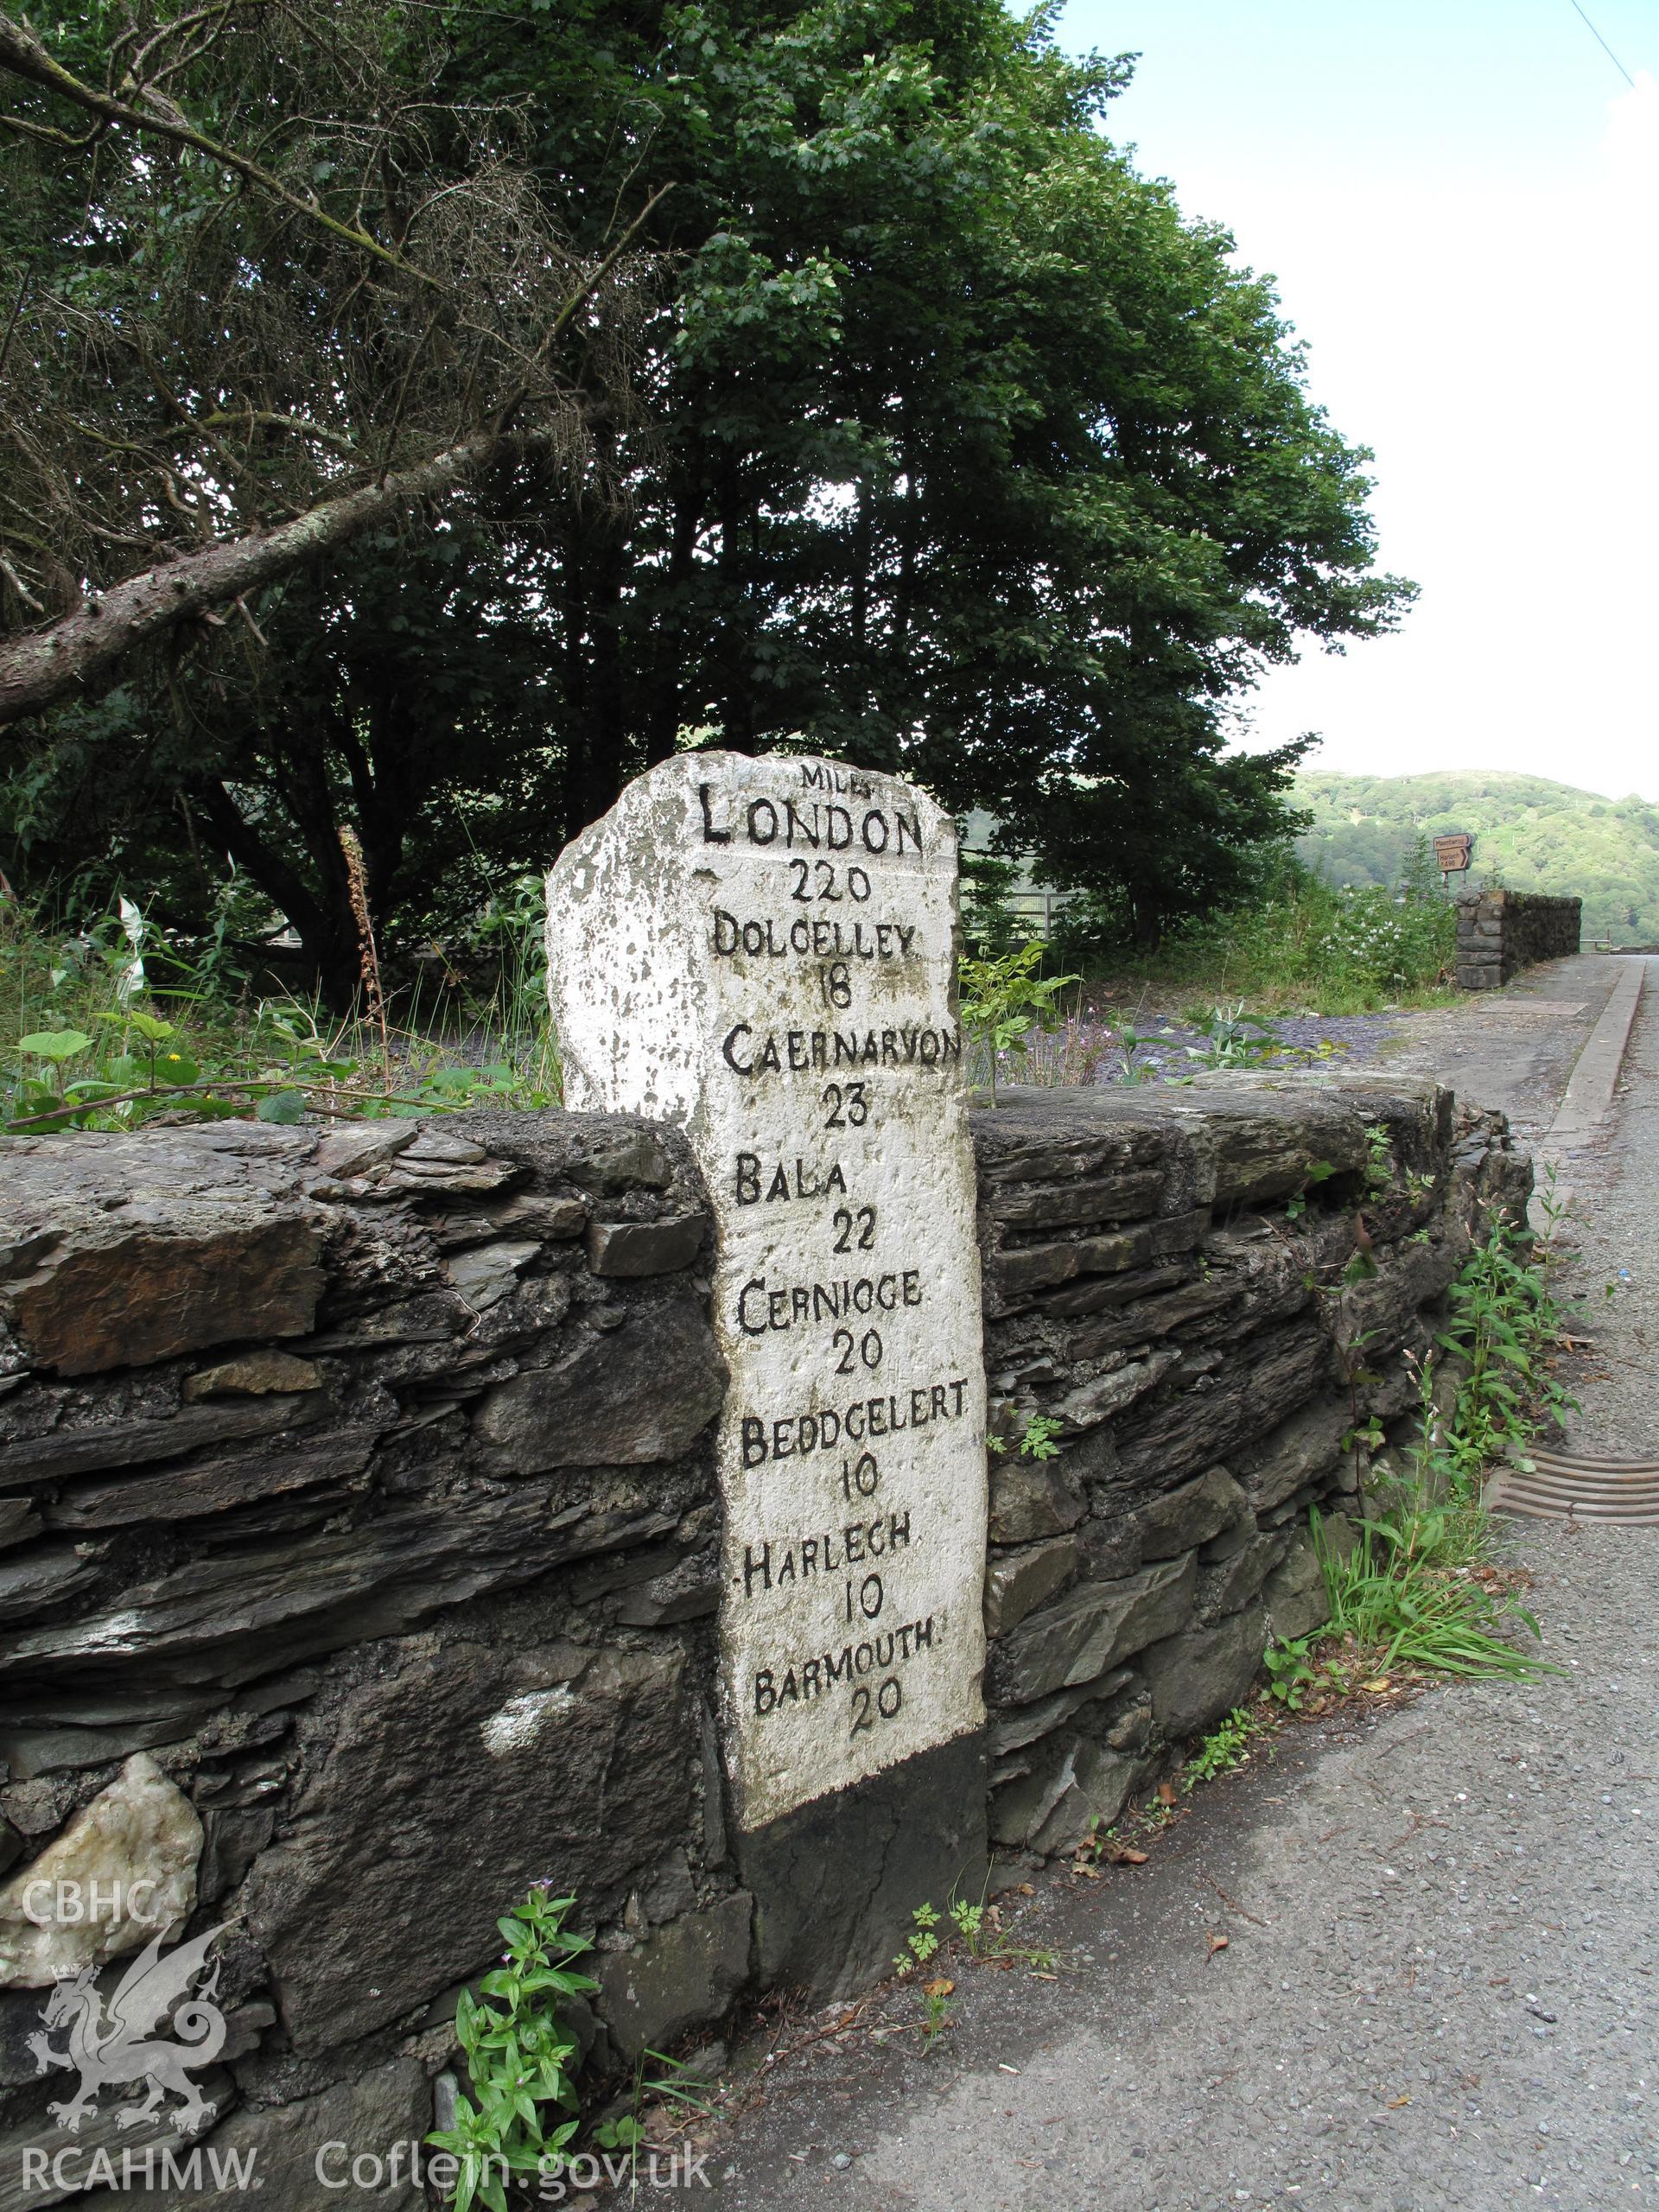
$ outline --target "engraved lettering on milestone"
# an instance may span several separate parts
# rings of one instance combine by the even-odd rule
[[[739,1821],[751,1828],[980,1725],[985,1496],[982,1327],[961,1031],[955,1009],[956,840],[951,818],[924,793],[895,779],[823,760],[703,753],[654,768],[563,856],[549,881],[550,988],[572,1109],[634,1109],[680,1121],[697,1154],[718,1222],[711,1315],[731,1376],[715,1446],[726,1526],[720,1624],[726,1752]]]

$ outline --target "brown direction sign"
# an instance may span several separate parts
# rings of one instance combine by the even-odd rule
[[[1460,832],[1434,836],[1433,849],[1435,865],[1444,874],[1466,871],[1470,868],[1473,841],[1472,834]]]

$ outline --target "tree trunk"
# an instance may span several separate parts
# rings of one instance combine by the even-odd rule
[[[290,522],[201,548],[87,596],[81,607],[47,627],[0,643],[0,728],[77,693],[142,645],[160,637],[178,624],[255,592],[312,558],[331,552],[373,524],[386,520],[409,502],[450,494],[483,466],[553,448],[559,434],[549,429],[512,435],[485,434],[375,483],[323,501]]]

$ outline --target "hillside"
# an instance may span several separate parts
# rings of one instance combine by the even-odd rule
[[[1398,778],[1356,776],[1313,770],[1297,779],[1294,803],[1314,816],[1313,827],[1298,842],[1301,857],[1336,883],[1380,884],[1395,880],[1414,836],[1466,829],[1477,838],[1470,880],[1477,884],[1493,870],[1510,887],[1582,896],[1585,939],[1609,933],[1615,943],[1659,943],[1659,806],[1633,797],[1617,801],[1541,778],[1497,772],[1451,772]]]

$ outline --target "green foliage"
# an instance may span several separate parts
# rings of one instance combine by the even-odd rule
[[[337,1009],[350,1000],[355,955],[334,849],[343,823],[360,833],[386,952],[451,935],[491,875],[542,863],[697,719],[746,752],[802,746],[917,776],[957,811],[981,804],[1140,942],[1249,887],[1253,851],[1295,826],[1281,796],[1300,748],[1256,757],[1222,750],[1228,698],[1305,637],[1370,636],[1393,625],[1409,590],[1375,574],[1366,463],[1308,397],[1302,353],[1268,284],[1102,133],[1128,60],[1062,54],[1049,10],[1021,16],[993,0],[707,0],[660,10],[620,0],[377,12],[353,0],[337,41],[302,38],[293,10],[251,10],[166,93],[232,130],[251,115],[273,161],[338,156],[318,190],[391,237],[416,238],[451,281],[429,308],[402,285],[195,162],[72,157],[43,141],[2,142],[36,303],[91,285],[140,309],[155,372],[102,344],[48,397],[106,404],[111,353],[122,362],[118,426],[181,454],[176,513],[157,469],[96,450],[114,523],[188,544],[199,481],[232,464],[238,519],[272,512],[325,468],[366,478],[474,393],[512,391],[503,347],[530,356],[544,415],[571,388],[584,395],[575,460],[518,458],[445,505],[442,527],[387,531],[125,671],[123,690],[57,711],[21,745],[1,802],[8,874],[35,891],[89,868],[95,902],[121,877],[162,883],[171,924],[200,931],[228,853],[294,928]],[[527,212],[589,267],[656,190],[637,263],[549,361],[517,334],[569,265],[558,250],[497,254],[493,218],[448,228],[480,143],[504,165],[500,207]],[[199,431],[156,395],[167,387],[319,423],[320,433]],[[125,12],[47,3],[41,22],[101,80]],[[40,94],[0,88],[37,120]]]
[[[1546,1421],[1560,1425],[1573,1402],[1548,1367],[1548,1355],[1561,1337],[1566,1317],[1552,1290],[1552,1236],[1561,1211],[1554,1198],[1552,1178],[1542,1201],[1549,1234],[1538,1242],[1503,1220],[1495,1221],[1449,1289],[1450,1316],[1437,1341],[1459,1361],[1463,1374],[1446,1446],[1455,1474],[1465,1487],[1496,1459],[1522,1453]]]
[[[688,2064],[647,2047],[636,2059],[626,2109],[595,2125],[591,2139],[600,2150],[627,2152],[631,2180],[637,2169],[638,2152],[647,2133],[642,2111],[647,2098],[704,2115],[714,2108],[703,2090],[703,2078]]]
[[[977,957],[964,954],[958,960],[958,1002],[961,1022],[984,1056],[988,1072],[990,1103],[995,1106],[997,1062],[1009,1054],[1025,1055],[1033,1030],[1051,1030],[1059,1020],[1055,995],[1078,979],[1074,974],[1041,979],[1037,973],[1049,950],[1041,940],[1033,939],[1014,950],[995,957]]]
[[[226,996],[213,945],[188,947],[151,927],[134,902],[122,898],[118,912],[68,938],[54,938],[14,905],[0,910],[0,1003],[17,1027],[10,1044],[0,1027],[0,1131],[22,1135],[137,1128],[162,1114],[201,1119],[249,1118],[290,1125],[315,1112],[333,1121],[443,1113],[483,1103],[525,1109],[556,1102],[559,1077],[543,1001],[524,1007],[510,961],[493,997],[468,1010],[464,1036],[452,1042],[411,1030],[393,1039],[390,1055],[365,1024],[327,1021],[318,1005],[286,995],[253,1002]],[[480,1042],[493,1040],[498,1057],[476,1056]]]
[[[1294,1712],[1325,1688],[1342,1692],[1393,1669],[1523,1680],[1549,1669],[1537,1654],[1513,1640],[1516,1625],[1537,1638],[1538,1624],[1491,1563],[1490,1524],[1480,1499],[1481,1476],[1497,1458],[1520,1456],[1543,1420],[1559,1420],[1569,1402],[1547,1365],[1566,1318],[1551,1289],[1553,1235],[1560,1211],[1550,1189],[1542,1201],[1549,1233],[1537,1241],[1503,1219],[1494,1220],[1449,1289],[1451,1317],[1438,1342],[1455,1363],[1456,1396],[1449,1421],[1442,1418],[1433,1355],[1421,1366],[1415,1433],[1402,1470],[1372,1484],[1387,1510],[1362,1525],[1351,1548],[1332,1544],[1316,1511],[1312,1529],[1325,1584],[1329,1619],[1315,1634],[1271,1646],[1264,1656],[1273,1697]],[[1375,1418],[1351,1433],[1347,1447],[1376,1451],[1385,1439]],[[1375,1167],[1386,1147],[1386,1129],[1367,1129]]]
[[[1198,1023],[1206,1039],[1204,1047],[1187,1047],[1187,1056],[1209,1069],[1247,1066],[1276,1056],[1281,1049],[1275,1040],[1246,1013],[1246,1001],[1241,998],[1230,1006],[1218,1005],[1198,1015]]]
[[[1063,1433],[1065,1422],[1052,1416],[1033,1413],[1029,1416],[1017,1448],[1020,1457],[1041,1461],[1058,1456],[1060,1446],[1053,1440]],[[988,1449],[999,1456],[1006,1451],[1006,1441],[995,1434],[987,1437]]]
[[[1319,1637],[1312,1635],[1274,1643],[1264,1651],[1263,1661],[1268,1677],[1271,1695],[1290,1711],[1300,1711],[1321,1670],[1312,1655]]]
[[[949,2023],[954,2010],[954,2001],[950,1990],[927,1986],[921,1992],[923,2015],[920,2026],[924,2055],[930,2050],[938,2036]]]
[[[573,2113],[579,2108],[569,2068],[577,2047],[558,2018],[557,2000],[593,1992],[598,1985],[590,1977],[569,1968],[593,1947],[563,1924],[575,1900],[550,1896],[547,1885],[537,1885],[515,1911],[497,1922],[507,1947],[501,1966],[481,1979],[478,1998],[463,1990],[456,2008],[455,2033],[466,2062],[472,2096],[458,2094],[454,2126],[429,2134],[426,2142],[458,2158],[461,2168],[449,2200],[454,2212],[466,2212],[475,2201],[494,2212],[506,2212],[509,2180],[537,2176],[576,2132],[576,2120],[556,2120],[550,2127],[542,2108],[549,2104]]]
[[[1033,1414],[1028,1421],[1019,1447],[1020,1456],[1040,1461],[1058,1456],[1058,1447],[1054,1440],[1063,1431],[1064,1422],[1052,1417]]]
[[[1155,956],[1128,959],[1096,909],[1078,905],[1056,926],[1055,942],[1065,957],[1172,992],[1202,993],[1217,1001],[1239,992],[1258,1005],[1312,1008],[1325,1014],[1351,1014],[1430,995],[1448,985],[1454,963],[1455,911],[1432,870],[1413,865],[1391,888],[1340,890],[1312,873],[1281,848],[1255,875],[1251,891],[1237,903],[1172,931]]]
[[[1308,1204],[1307,1192],[1333,1177],[1338,1172],[1333,1163],[1324,1160],[1315,1160],[1306,1164],[1303,1185],[1287,1199],[1285,1211],[1288,1218],[1298,1219],[1306,1211]]]
[[[1394,779],[1306,770],[1296,778],[1293,798],[1310,819],[1297,844],[1303,861],[1332,883],[1383,887],[1398,878],[1415,838],[1462,830],[1477,838],[1468,885],[1478,885],[1494,869],[1511,889],[1581,896],[1586,938],[1609,934],[1616,943],[1659,943],[1659,806],[1633,796],[1617,800],[1543,779],[1500,772],[1441,772]]]
[[[1021,873],[1019,862],[988,853],[963,850],[960,857],[963,935],[964,942],[981,960],[993,960],[1013,951],[1025,935],[1011,902]]]
[[[1235,1707],[1199,1744],[1184,1769],[1184,1787],[1190,1791],[1197,1783],[1208,1781],[1247,1762],[1252,1743],[1267,1732],[1264,1724],[1243,1707]]]
[[[1380,1675],[1396,1666],[1445,1674],[1528,1679],[1547,1670],[1543,1662],[1510,1640],[1508,1631],[1517,1622],[1536,1637],[1538,1622],[1513,1596],[1473,1573],[1471,1555],[1477,1556],[1484,1534],[1468,1510],[1413,1501],[1405,1513],[1363,1523],[1353,1549],[1341,1556],[1325,1542],[1315,1515],[1315,1529],[1331,1611],[1325,1635],[1351,1644],[1364,1670]]]
[[[902,1979],[909,1976],[918,1967],[926,1965],[938,1950],[940,1939],[938,1931],[941,1916],[931,1904],[925,1902],[914,1909],[912,1915],[913,1930],[906,1937],[906,1948],[894,1957],[893,1965],[896,1976]]]

